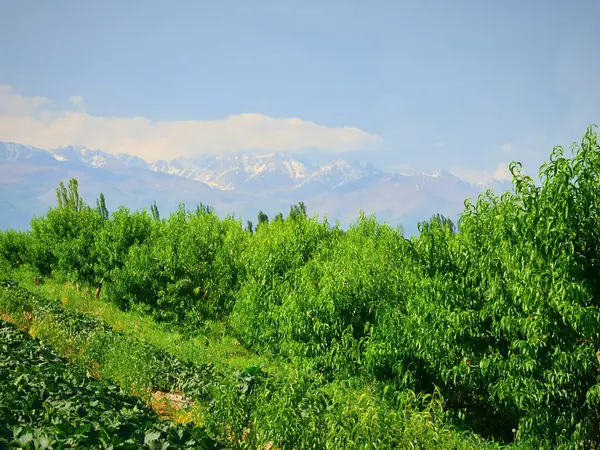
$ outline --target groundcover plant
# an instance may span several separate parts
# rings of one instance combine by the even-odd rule
[[[162,421],[153,411],[147,408],[139,398],[128,396],[115,385],[93,379],[32,337],[0,319],[0,447],[28,448],[35,449],[45,448],[52,449],[84,447],[89,448],[141,448],[162,449],[170,447],[181,448],[215,448],[214,442],[199,428]]]

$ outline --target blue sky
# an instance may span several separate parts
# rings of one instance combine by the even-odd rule
[[[147,158],[178,156],[176,148],[185,154],[226,151],[245,144],[285,151],[308,147],[366,159],[383,167],[408,165],[425,170],[446,169],[472,177],[503,176],[501,167],[514,159],[524,161],[527,172],[535,172],[555,144],[568,145],[580,137],[589,123],[600,123],[600,26],[600,4],[597,0],[565,1],[384,1],[360,2],[355,0],[253,1],[67,1],[0,0],[0,122],[0,140],[16,140],[33,145],[78,144],[118,151],[128,149]]]

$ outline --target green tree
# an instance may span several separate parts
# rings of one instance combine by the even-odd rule
[[[293,220],[295,220],[301,217],[305,218],[307,217],[307,213],[306,206],[303,202],[299,202],[299,203],[291,206],[290,209],[289,217]]]
[[[258,224],[257,222],[256,230],[258,230],[263,224],[267,224],[269,223],[269,219],[267,215],[263,211],[259,211],[258,216]]]
[[[205,214],[210,214],[213,212],[213,208],[208,205],[202,204],[204,203],[199,203],[196,208],[196,215]]]
[[[106,207],[105,198],[103,193],[100,193],[100,195],[96,203],[96,209],[101,216],[103,220],[107,220],[109,217],[109,213]]]
[[[151,206],[151,212],[152,216],[155,221],[160,221],[160,214],[155,200],[154,202]]]
[[[60,182],[59,186],[56,191],[57,196],[58,208],[61,209],[65,208],[73,210],[74,212],[78,212],[82,209],[84,205],[83,200],[79,195],[78,188],[78,181],[74,178],[69,179],[69,185],[67,189],[62,181]]]
[[[68,190],[61,181],[57,190],[57,208],[50,208],[45,217],[35,218],[31,222],[33,243],[32,248],[32,263],[41,274],[47,274],[54,270],[59,271],[73,283],[78,285],[82,283],[95,286],[99,280],[95,270],[96,262],[96,256],[94,252],[95,237],[106,221],[98,210],[85,204],[78,192],[78,182],[74,178],[69,181]]]

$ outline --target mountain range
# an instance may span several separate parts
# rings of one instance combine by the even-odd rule
[[[324,164],[318,164],[306,158],[279,153],[266,154],[237,152],[219,156],[198,156],[148,162],[139,157],[126,154],[113,155],[99,150],[70,146],[53,149],[41,149],[15,143],[0,142],[0,228],[26,229],[33,215],[42,215],[56,202],[55,190],[59,183],[73,177],[78,178],[81,194],[89,205],[103,192],[109,209],[124,205],[132,209],[148,208],[155,200],[163,215],[176,209],[181,202],[191,209],[199,203],[212,206],[220,216],[230,214],[255,221],[259,209],[272,216],[279,212],[287,213],[291,204],[303,201],[307,206],[309,215],[327,216],[331,223],[339,219],[341,226],[347,226],[355,220],[361,210],[393,225],[402,224],[407,235],[414,234],[417,222],[439,213],[455,219],[464,208],[464,199],[475,197],[489,187],[500,193],[511,189],[510,182],[493,180],[488,185],[465,180],[445,170],[431,174],[412,171],[400,173],[382,170],[366,162],[335,158]]]

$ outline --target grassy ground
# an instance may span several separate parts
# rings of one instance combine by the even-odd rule
[[[236,393],[238,381],[228,382],[223,379],[213,384],[208,399],[202,400],[202,396],[188,408],[178,412],[162,411],[156,399],[150,400],[156,411],[178,422],[192,422],[207,429],[212,437],[235,447],[264,449],[271,439],[282,443],[280,448],[320,448],[384,448],[395,446],[401,448],[500,448],[497,444],[490,443],[471,433],[458,431],[448,423],[441,412],[441,402],[432,398],[424,403],[420,400],[408,401],[399,409],[385,403],[364,379],[322,383],[292,364],[247,350],[229,333],[223,323],[210,323],[198,334],[189,336],[164,324],[158,324],[148,316],[134,311],[122,311],[85,290],[78,290],[63,281],[51,279],[37,285],[34,276],[26,271],[17,271],[10,275],[24,288],[52,299],[61,299],[63,309],[99,319],[111,328],[140,341],[146,342],[178,359],[201,365],[210,364],[222,369],[226,377],[250,367],[262,366],[268,377],[265,385],[261,385],[247,398]],[[156,376],[150,375],[154,370],[160,379],[163,373],[149,362],[147,354],[138,354],[143,347],[120,340],[101,351],[104,365],[97,368],[120,385],[133,385],[141,379],[144,384],[156,382]],[[60,347],[69,339],[69,331],[50,317],[37,322],[37,332],[45,334]],[[88,354],[94,353],[94,336],[90,335],[80,342],[81,349]]]
[[[226,368],[241,370],[251,366],[262,366],[264,370],[270,372],[277,371],[278,362],[245,349],[236,338],[227,333],[226,324],[219,322],[207,322],[204,328],[193,336],[187,336],[172,326],[158,323],[148,315],[134,311],[123,311],[100,298],[96,299],[92,293],[84,289],[78,290],[68,282],[48,280],[38,285],[33,275],[26,273],[19,273],[15,278],[25,287],[33,291],[37,291],[51,298],[60,298],[65,309],[101,319],[112,328],[148,341],[155,346],[169,352],[178,358],[200,364],[209,363]]]

